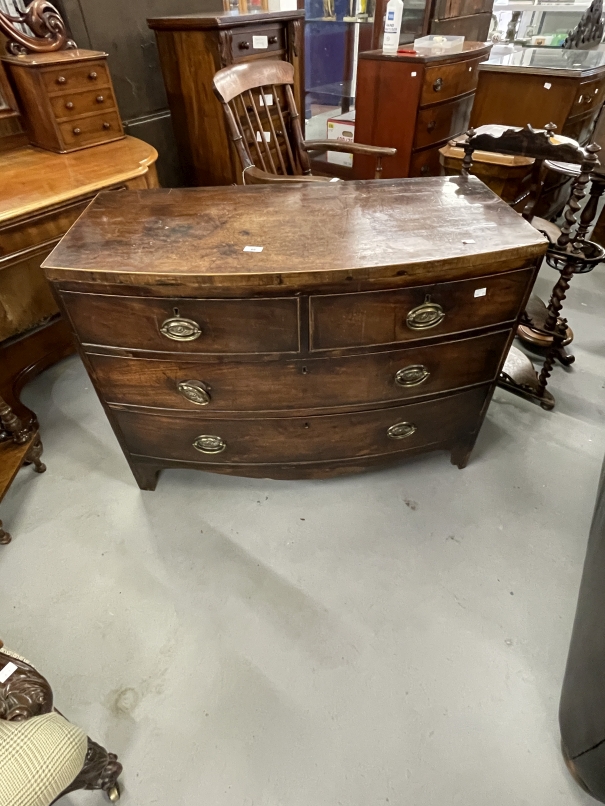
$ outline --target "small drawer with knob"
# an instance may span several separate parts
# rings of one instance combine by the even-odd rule
[[[121,138],[123,134],[122,122],[115,109],[110,111],[88,116],[80,117],[59,123],[59,127],[64,145],[67,151]]]
[[[429,446],[448,446],[463,433],[471,432],[476,423],[490,387],[485,385],[438,398],[379,409],[338,414],[322,414],[302,416],[226,417],[211,417],[204,413],[141,412],[110,405],[129,451],[136,456],[160,456],[165,460],[193,463],[259,464],[312,462],[356,458],[402,452]]]
[[[515,320],[535,268],[526,268],[487,277],[393,290],[316,296],[311,297],[311,323],[310,334],[312,350],[317,351],[384,345],[458,333]]]
[[[111,81],[105,60],[92,60],[71,64],[67,63],[60,67],[45,68],[42,72],[42,79],[48,93],[51,94],[77,91],[111,86]]]
[[[70,92],[60,96],[50,96],[50,102],[56,119],[60,122],[84,115],[96,114],[102,111],[115,111],[116,107],[112,88],[105,88],[74,92]]]
[[[283,28],[278,26],[263,26],[256,29],[247,29],[244,31],[233,33],[232,42],[232,49],[233,59],[237,61],[248,57],[254,55],[279,51],[285,49],[285,32]]]
[[[510,334],[510,329],[433,345],[344,357],[317,358],[234,363],[134,358],[105,355],[91,350],[86,354],[101,394],[110,403],[148,408],[206,412],[210,413],[331,409],[375,404],[425,396],[492,381]]]
[[[476,59],[467,59],[457,62],[427,67],[425,71],[420,101],[421,106],[440,103],[451,98],[471,92],[476,89],[478,78],[478,66],[484,57]]]
[[[420,149],[442,141],[467,130],[474,98],[472,94],[436,106],[419,109],[415,131],[414,148]]]
[[[62,299],[81,341],[86,345],[100,345],[165,353],[218,354],[295,353],[299,352],[299,299],[294,297],[246,299],[198,299],[139,297],[71,292],[62,292]],[[198,377],[194,371],[179,378],[185,380]]]

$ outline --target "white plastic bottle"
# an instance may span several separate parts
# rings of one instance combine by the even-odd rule
[[[397,53],[404,4],[402,0],[389,0],[386,7],[383,46],[383,54],[393,54]]]

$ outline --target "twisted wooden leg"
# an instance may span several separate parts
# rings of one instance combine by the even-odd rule
[[[551,347],[548,349],[542,369],[538,377],[538,386],[537,393],[539,397],[544,396],[548,380],[550,376],[556,359],[563,346],[563,342],[566,336],[567,328],[567,320],[561,319],[557,323]]]
[[[34,471],[40,473],[45,472],[46,466],[41,460],[41,455],[43,451],[43,446],[39,434],[38,434],[32,443],[26,455],[25,462],[34,464]]]
[[[2,528],[2,522],[0,519],[0,545],[8,545],[11,541],[11,535]]]

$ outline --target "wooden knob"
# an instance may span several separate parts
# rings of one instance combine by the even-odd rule
[[[70,110],[74,108],[74,106],[73,102],[69,101],[65,104],[65,107]]]
[[[434,130],[436,126],[436,122],[434,119],[427,124],[427,131],[430,132]]]
[[[268,39],[268,43],[271,44],[276,44],[278,40],[278,37],[274,35],[275,36],[270,36]]]
[[[76,126],[73,130],[73,133],[76,135],[80,135],[81,133],[81,129],[77,127]]]
[[[239,48],[243,50],[246,50],[250,48],[250,46],[249,42],[245,41],[243,41],[239,43]]]
[[[61,84],[65,84],[67,80],[64,76],[60,76],[56,79],[56,83]]]
[[[98,76],[96,72],[95,71],[91,71],[88,76],[89,80],[96,80]]]
[[[103,122],[103,129],[107,130],[111,128],[111,124],[108,122]]]
[[[104,96],[100,95],[96,97],[96,102],[99,103],[103,103],[105,99],[104,100]]]

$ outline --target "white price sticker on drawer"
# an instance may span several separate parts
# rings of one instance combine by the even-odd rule
[[[487,289],[484,287],[485,288],[481,288],[475,289],[474,293],[474,297],[476,298],[486,296]]]
[[[268,49],[268,36],[253,36],[252,39],[253,49]]]

